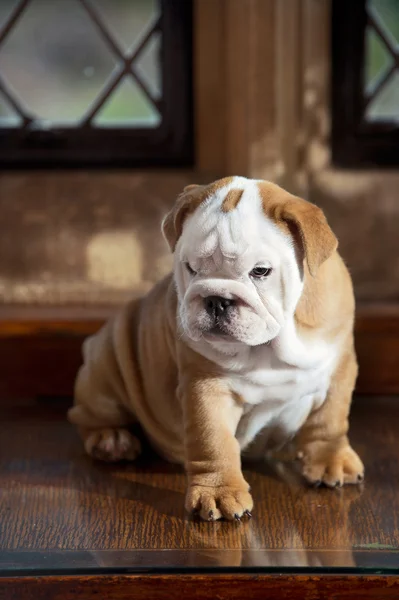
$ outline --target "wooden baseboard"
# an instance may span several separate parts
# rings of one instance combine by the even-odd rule
[[[81,348],[84,338],[98,330],[105,321],[116,310],[112,307],[94,308],[27,308],[4,307],[0,309],[0,397],[69,396],[73,393],[73,384],[76,372],[81,362]],[[359,307],[355,328],[356,346],[360,369],[356,392],[364,394],[399,394],[399,305],[372,305]]]
[[[360,306],[357,312],[355,331],[356,348],[359,364],[359,376],[357,386],[357,392],[367,394],[399,394],[399,304],[385,305],[374,304],[367,306]]]
[[[85,338],[96,332],[115,311],[115,307],[45,307],[12,307],[0,307],[0,397],[65,396],[71,396],[77,371],[82,361],[82,345]]]
[[[152,574],[87,576],[6,577],[0,579],[0,597],[22,600],[61,598],[65,600],[92,599],[113,597],[118,600],[128,600],[146,599],[161,600],[178,595],[182,597],[204,600],[208,598],[233,599],[248,597],[253,599],[274,598],[292,598],[292,600],[320,600],[330,598],[341,598],[363,600],[375,598],[393,599],[399,596],[399,580],[398,576],[370,575],[365,574],[351,575],[334,574],[330,575],[292,575],[288,574],[266,575],[258,573],[246,574],[213,574],[209,573],[195,574],[176,574],[162,575]]]

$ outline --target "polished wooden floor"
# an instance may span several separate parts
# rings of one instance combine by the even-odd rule
[[[0,407],[1,430],[0,441],[0,572],[34,570],[69,569],[179,567],[260,567],[300,569],[338,568],[343,569],[372,568],[399,569],[399,397],[358,397],[352,415],[351,439],[366,464],[366,482],[363,486],[334,490],[308,488],[292,467],[280,464],[245,465],[245,475],[252,488],[255,504],[253,520],[238,522],[199,523],[184,513],[185,476],[180,468],[163,462],[148,449],[137,463],[112,466],[94,462],[84,455],[81,443],[75,431],[65,420],[66,403],[55,400],[2,403]]]

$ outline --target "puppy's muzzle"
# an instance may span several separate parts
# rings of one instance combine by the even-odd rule
[[[218,323],[222,321],[227,319],[231,310],[235,303],[234,299],[229,299],[217,296],[209,296],[204,298],[204,302],[205,310],[215,323]]]

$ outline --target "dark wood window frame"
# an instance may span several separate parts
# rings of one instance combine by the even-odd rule
[[[332,5],[332,158],[335,165],[341,167],[352,167],[369,168],[374,166],[383,167],[399,166],[399,125],[392,122],[367,122],[363,117],[367,101],[364,95],[364,84],[365,52],[364,35],[369,17],[366,10],[366,0],[333,0]],[[397,51],[393,57],[395,66],[399,67],[399,55]]]
[[[111,166],[119,167],[136,166],[190,166],[193,162],[192,57],[192,0],[161,0],[161,16],[146,37],[158,29],[162,30],[161,66],[163,91],[161,100],[157,104],[157,108],[163,118],[158,128],[91,128],[89,117],[75,128],[54,128],[47,130],[37,129],[16,101],[8,95],[4,83],[0,78],[0,89],[24,120],[21,128],[0,129],[0,168],[96,167]],[[99,32],[123,67],[120,75],[128,73],[145,40],[140,45],[132,56],[124,56],[92,5],[84,0],[80,0],[90,15]],[[0,35],[0,46],[27,4],[27,0],[20,2]],[[99,95],[99,99],[105,101],[109,93],[114,89],[116,80],[112,80],[106,90]]]

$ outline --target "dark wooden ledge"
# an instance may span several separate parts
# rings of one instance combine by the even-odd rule
[[[346,600],[395,599],[399,597],[399,577],[382,576],[304,575],[297,576],[279,575],[241,575],[237,574],[223,575],[185,575],[172,575],[89,576],[83,577],[32,577],[16,580],[12,578],[0,579],[0,598],[10,600],[99,600],[99,598],[112,598],[112,600],[166,600],[172,598],[180,598],[197,600],[216,599],[222,600],[226,599],[239,600],[246,598],[253,600],[264,600],[268,598],[275,600],[314,600],[339,599]]]
[[[81,361],[81,346],[84,338],[98,330],[107,318],[115,312],[116,307],[14,307],[1,306],[0,311],[0,396],[57,395],[62,396],[72,394],[74,377]],[[399,393],[399,305],[370,305],[358,307],[356,326],[356,344],[360,367],[360,372],[357,389],[358,393],[375,394],[392,394]]]

